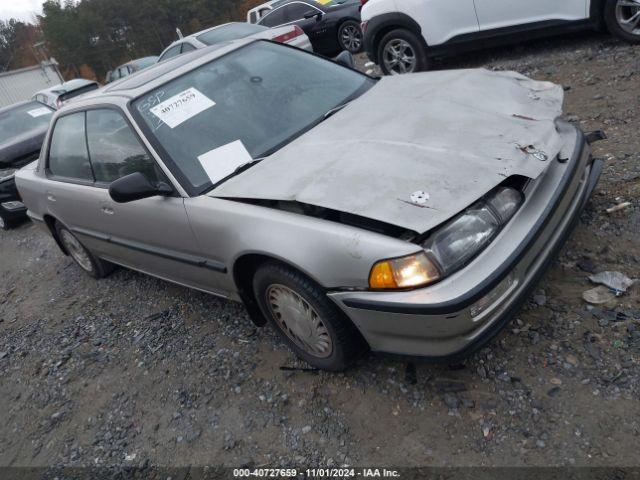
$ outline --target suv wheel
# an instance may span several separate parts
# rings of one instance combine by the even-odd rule
[[[392,75],[410,73],[421,71],[428,69],[428,60],[425,47],[423,41],[411,31],[403,29],[396,29],[385,35],[381,41],[378,48],[378,54],[379,64],[383,72],[387,75]]]
[[[76,237],[72,233],[72,232],[60,223],[56,221],[56,232],[61,243],[74,261],[79,266],[88,274],[93,277],[98,279],[106,276],[113,271],[114,265],[97,257],[84,247]]]
[[[354,54],[359,53],[362,47],[362,41],[363,37],[360,25],[354,21],[348,20],[341,25],[338,31],[338,40],[342,49]]]
[[[270,262],[263,265],[256,271],[253,281],[254,294],[263,313],[281,337],[298,357],[317,368],[329,371],[343,371],[365,350],[365,343],[355,328],[334,303],[328,299],[324,290],[318,285],[297,271],[283,264]]]
[[[614,35],[626,41],[633,43],[640,43],[640,0],[607,0],[605,7],[605,21],[610,32]]]

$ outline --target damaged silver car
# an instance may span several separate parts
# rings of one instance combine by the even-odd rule
[[[243,302],[256,325],[270,323],[298,356],[317,368],[341,371],[365,350],[447,361],[469,354],[497,334],[512,316],[568,234],[598,180],[603,164],[592,159],[587,139],[579,129],[562,120],[563,88],[550,83],[534,81],[518,74],[483,70],[445,71],[376,80],[307,52],[265,41],[242,40],[192,52],[140,72],[60,110],[54,118],[39,161],[16,174],[18,188],[31,217],[49,230],[64,253],[95,278],[108,274],[116,264],[203,291]]]

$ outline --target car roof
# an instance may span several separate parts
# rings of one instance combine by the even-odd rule
[[[247,39],[241,39],[228,42],[217,44],[192,51],[169,59],[146,68],[97,90],[87,94],[72,104],[61,108],[60,112],[90,105],[105,103],[107,97],[120,97],[135,98],[202,65],[251,43],[263,40]]]

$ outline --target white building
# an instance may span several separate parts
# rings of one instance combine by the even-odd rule
[[[59,73],[56,62],[53,60],[47,62],[43,62],[39,65],[6,72],[0,73],[0,108],[21,101],[26,100],[31,98],[35,92],[63,82],[64,81]]]

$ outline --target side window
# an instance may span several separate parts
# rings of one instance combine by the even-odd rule
[[[159,61],[161,61],[180,55],[181,51],[182,43],[177,45],[176,45],[168,50],[160,57]]]
[[[260,24],[269,27],[274,27],[289,22],[285,18],[285,6],[274,10],[263,18],[259,23]]]
[[[182,48],[181,53],[185,53],[196,49],[194,46],[186,42],[182,44]]]
[[[124,66],[119,68],[119,78],[123,78],[129,75],[129,71],[127,66]]]
[[[305,14],[310,12],[321,13],[321,12],[312,6],[306,4],[298,3],[292,3],[286,7],[287,9],[286,18],[287,16],[287,22],[296,21],[304,19]]]
[[[128,124],[120,113],[109,109],[87,110],[87,135],[90,158],[97,182],[110,183],[122,177],[135,172],[139,172],[146,176],[150,182],[155,183],[159,181],[159,171],[154,161],[140,143]]]
[[[81,112],[61,117],[57,120],[53,132],[49,151],[48,166],[49,170],[53,175],[67,178],[94,182],[91,166],[89,160],[85,138],[85,112]]]

